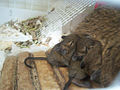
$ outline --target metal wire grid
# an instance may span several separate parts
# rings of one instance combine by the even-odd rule
[[[40,31],[44,30],[45,31],[54,31],[58,29],[56,28],[58,28],[60,24],[55,23],[60,21],[62,22],[62,26],[64,26],[72,20],[79,14],[83,12],[87,8],[90,6],[95,4],[96,0],[63,0],[65,1],[64,4],[65,8],[64,9],[59,7],[58,8],[54,8],[56,9],[52,12],[47,14],[49,15],[46,16],[47,19],[45,23],[43,24],[43,28],[40,29]],[[31,1],[32,4],[32,2],[35,3],[35,1],[33,0],[24,0],[27,1]],[[15,0],[8,0],[10,1],[14,1],[14,6],[15,4]],[[33,8],[31,4],[31,9]],[[45,3],[44,0],[43,3]],[[37,2],[36,4],[38,5]],[[38,1],[40,0],[36,0]],[[48,1],[50,0],[46,0]],[[26,3],[27,5],[27,2]]]
[[[48,24],[53,23],[60,19],[62,20],[62,25],[64,25],[68,23],[70,21],[80,13],[81,13],[88,7],[94,4],[95,4],[95,0],[68,0],[65,2],[65,6],[66,6],[64,10],[60,8],[55,10],[55,11],[49,14],[48,15],[47,17],[48,19],[46,23],[46,24],[50,25]]]
[[[87,9],[85,8],[91,7],[89,6],[94,5],[96,0],[66,0],[65,3],[65,8],[64,9],[62,8],[63,9],[59,8],[55,9],[56,10],[52,12],[47,15],[47,20],[44,25],[46,27],[50,25],[51,25],[51,22],[54,26],[55,25],[54,29],[52,30],[57,30],[55,28],[57,28],[56,22],[60,20],[61,20],[62,24],[62,26],[64,26],[69,22],[74,19],[77,15],[81,13],[85,10]]]

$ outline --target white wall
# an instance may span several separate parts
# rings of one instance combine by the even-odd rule
[[[0,25],[8,21],[13,20],[17,18],[22,19],[22,20],[27,18],[32,17],[44,15],[47,15],[50,10],[51,10],[55,7],[56,8],[64,8],[64,1],[66,0],[0,0],[0,13],[1,11],[0,16]]]
[[[33,10],[35,11],[31,10],[23,9],[12,8],[0,7],[0,13],[1,11],[0,16],[0,25],[5,23],[6,22],[11,21],[9,20],[14,20],[18,19],[22,20],[25,19],[32,17],[38,16],[41,15],[46,15],[46,12],[44,12]]]

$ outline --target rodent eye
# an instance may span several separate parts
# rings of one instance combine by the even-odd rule
[[[85,65],[84,61],[81,61],[80,66],[82,69],[86,66]]]
[[[74,55],[73,57],[72,55],[72,61],[77,61],[78,57],[79,56]]]
[[[65,39],[66,36],[63,36],[60,38]]]
[[[61,50],[62,55],[66,55],[68,51],[66,49],[62,49],[64,50]]]
[[[76,56],[72,56],[72,60],[74,61],[78,61],[76,60],[81,61],[82,61],[84,56],[78,56],[74,55]]]

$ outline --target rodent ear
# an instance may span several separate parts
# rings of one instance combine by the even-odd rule
[[[73,40],[69,42],[68,43],[67,45],[70,47],[73,46],[74,42]]]
[[[85,36],[87,38],[91,38],[91,36],[87,34],[82,35]]]

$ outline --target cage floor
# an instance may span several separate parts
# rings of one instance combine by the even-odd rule
[[[21,53],[17,56],[10,56],[6,58],[2,71],[2,74],[0,80],[0,90],[32,90],[62,90],[65,84],[68,80],[68,73],[67,68],[53,68],[46,62],[48,61],[40,61],[36,60],[36,61],[32,63],[33,69],[30,69],[24,65],[24,59],[29,56],[31,56],[31,54],[27,52],[23,52],[25,53]],[[70,88],[69,86],[70,90],[85,90],[85,88],[81,88],[76,86],[72,84],[71,83]],[[38,53],[33,53],[34,56],[44,56],[45,58],[45,52],[36,52]]]

